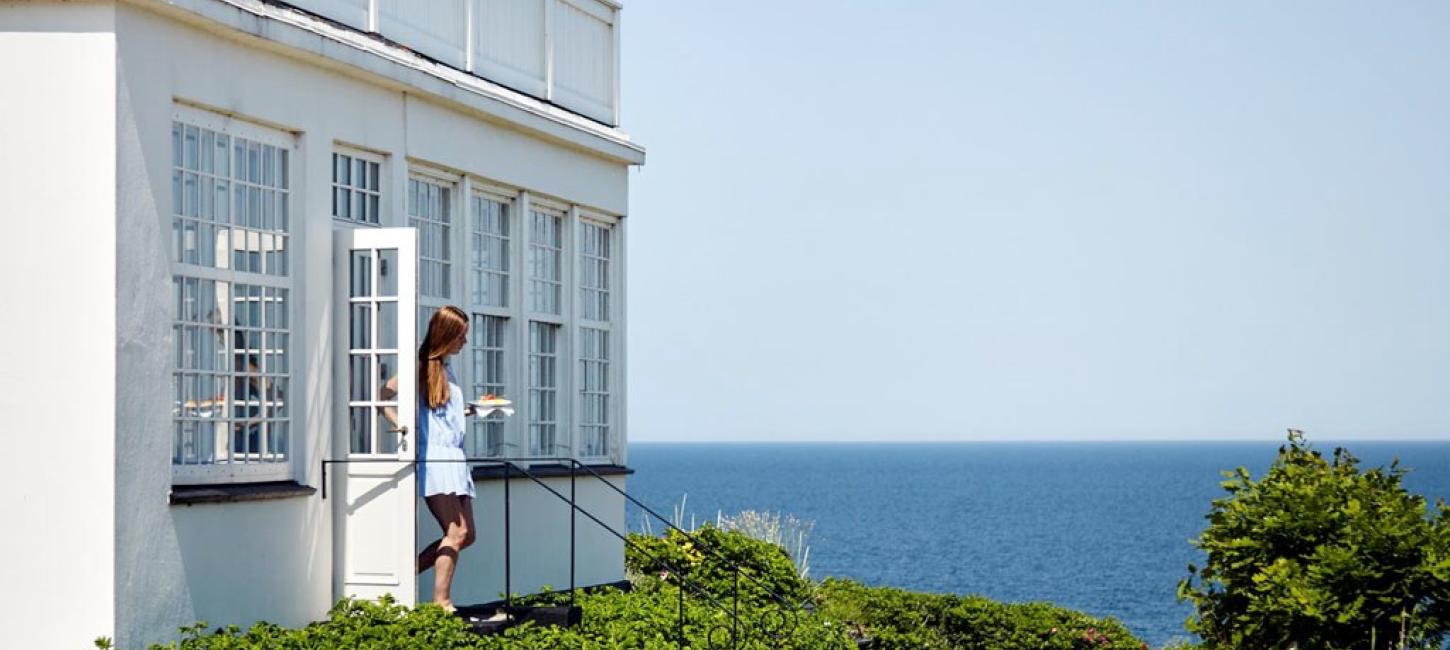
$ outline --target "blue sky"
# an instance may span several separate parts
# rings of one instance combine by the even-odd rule
[[[623,21],[623,126],[650,151],[647,165],[632,173],[629,243],[629,427],[631,440],[935,440],[1280,438],[1285,427],[1305,428],[1312,438],[1450,438],[1450,21],[1450,3],[693,2],[630,0]]]

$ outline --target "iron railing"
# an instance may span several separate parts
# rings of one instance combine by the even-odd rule
[[[681,646],[688,645],[686,631],[688,620],[685,610],[684,597],[687,590],[728,617],[728,624],[717,623],[706,627],[704,637],[708,648],[735,648],[753,636],[778,642],[792,635],[799,622],[800,612],[813,608],[809,602],[795,603],[777,593],[758,577],[750,575],[741,565],[731,560],[694,534],[681,528],[667,518],[630,495],[583,462],[573,458],[539,457],[502,458],[488,457],[425,461],[432,463],[467,463],[473,466],[500,466],[503,470],[503,539],[505,603],[511,607],[513,603],[511,575],[511,482],[514,471],[538,485],[552,495],[570,506],[569,604],[573,607],[578,587],[576,577],[577,553],[577,515],[582,514],[609,533],[666,570],[678,582],[677,639]],[[708,553],[729,568],[733,575],[732,593],[727,604],[687,577],[686,573],[660,559],[629,539],[626,533],[614,529],[577,503],[577,482],[581,468],[587,478],[595,479],[690,541],[694,547]],[[752,625],[747,625],[743,633],[740,612],[740,590],[742,578],[752,583],[775,604]],[[570,492],[567,498],[521,464],[536,462],[564,463],[569,467]],[[327,499],[328,465],[335,464],[387,462],[417,465],[419,461],[388,458],[322,460],[322,498]]]

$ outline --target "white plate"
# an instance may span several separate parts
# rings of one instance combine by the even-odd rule
[[[476,417],[486,417],[496,412],[501,412],[506,416],[513,416],[514,410],[511,402],[507,405],[498,405],[484,406],[477,402],[469,402],[468,404],[476,409],[473,415]]]
[[[513,404],[510,400],[503,403],[498,403],[486,405],[479,401],[466,402],[468,404],[478,409],[512,408]]]

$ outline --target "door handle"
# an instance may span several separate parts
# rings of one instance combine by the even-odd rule
[[[408,452],[407,436],[409,431],[407,425],[403,425],[389,430],[390,432],[399,434],[400,438],[397,451],[398,451],[401,457]]]

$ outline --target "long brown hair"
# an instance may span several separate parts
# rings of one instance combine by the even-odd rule
[[[418,385],[420,394],[431,408],[438,408],[447,404],[450,398],[449,384],[443,364],[443,358],[454,344],[467,333],[469,326],[468,316],[459,308],[450,305],[437,310],[430,319],[426,335],[418,351]]]

